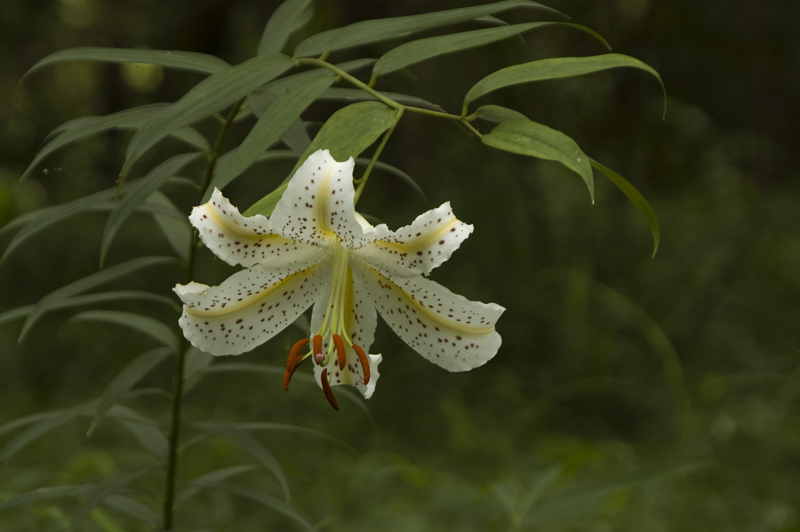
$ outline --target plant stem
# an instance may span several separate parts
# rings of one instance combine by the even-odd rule
[[[382,94],[343,70],[325,61],[318,59],[313,59],[303,58],[301,59],[296,59],[296,63],[299,66],[303,65],[316,66],[328,69],[335,73],[355,86],[370,94],[386,105],[394,109],[400,109],[405,106],[393,100]]]
[[[378,158],[383,150],[396,126],[402,116],[404,110],[401,106],[396,112],[397,120],[385,133],[380,143],[376,149],[369,164],[361,178],[358,181],[358,186],[355,192],[354,201],[354,206],[358,201],[364,188],[371,172]]]
[[[165,532],[172,531],[175,485],[177,466],[177,451],[180,432],[182,400],[184,377],[185,354],[188,348],[186,339],[182,334],[176,356],[176,363],[171,422],[168,453],[163,514],[163,528]],[[212,152],[208,154],[208,164],[201,185],[199,203],[210,185],[216,163],[231,126],[244,100],[243,98],[233,105],[226,120],[223,122]],[[190,247],[186,270],[186,283],[190,282],[194,275],[194,271],[196,252],[196,230]]]

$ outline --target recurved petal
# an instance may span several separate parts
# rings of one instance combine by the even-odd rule
[[[354,267],[354,277],[362,282],[377,310],[393,330],[410,346],[429,360],[450,371],[465,371],[484,364],[496,354],[501,344],[501,337],[495,330],[495,324],[505,309],[497,304],[471,301],[418,274],[403,275],[399,270],[382,272],[363,262],[361,268]]]
[[[231,265],[241,264],[246,267],[261,262],[269,261],[284,254],[288,251],[294,251],[299,247],[306,247],[306,244],[290,241],[274,231],[271,222],[263,216],[244,217],[216,188],[211,198],[206,204],[194,208],[190,216],[191,223],[196,227],[203,242],[212,252]]]
[[[360,346],[365,354],[369,352],[377,325],[377,314],[369,295],[359,281],[354,278],[350,270],[348,276],[344,310],[345,320],[344,329],[351,342]],[[347,361],[344,371],[339,367],[335,350],[325,366],[315,365],[315,377],[319,385],[323,368],[327,367],[331,386],[346,384],[355,386],[368,400],[373,393],[379,376],[378,365],[382,359],[380,354],[366,354],[369,368],[369,381],[365,384],[363,365],[357,354],[348,342],[344,342]],[[330,285],[314,306],[312,314],[311,327],[312,334],[320,329],[326,310]],[[323,338],[322,352],[326,354],[332,338],[330,333]]]
[[[327,150],[319,150],[310,156],[289,181],[287,188],[275,209],[270,219],[275,230],[286,238],[314,245],[327,245],[333,236],[338,235],[344,245],[351,249],[356,249],[375,240],[373,232],[365,232],[356,219],[354,207],[353,169],[355,161],[351,158],[344,162],[336,162]]]
[[[197,348],[216,355],[241,354],[265,342],[290,324],[322,294],[330,281],[329,264],[325,261],[316,263],[308,261],[298,267],[268,268],[259,264],[234,274],[221,285],[213,287],[193,282],[187,285],[176,285],[175,291],[184,303],[183,313],[179,322],[187,339]]]
[[[472,232],[474,226],[463,223],[455,217],[448,201],[442,205],[419,216],[409,225],[392,232],[382,226],[376,227],[377,239],[373,245],[363,247],[356,252],[358,256],[376,265],[389,263],[402,266],[426,274],[439,265],[449,259],[451,255]]]

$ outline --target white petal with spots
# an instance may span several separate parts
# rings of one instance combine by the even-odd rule
[[[286,238],[314,245],[326,245],[337,235],[346,247],[353,249],[361,247],[374,241],[375,237],[372,230],[365,231],[356,220],[354,206],[353,170],[354,162],[352,158],[344,162],[336,162],[327,150],[320,150],[311,155],[290,180],[287,188],[276,207],[270,219],[275,230],[279,232]]]
[[[380,227],[376,228],[378,238],[372,246],[367,246],[358,250],[358,255],[374,263],[388,262],[427,274],[434,268],[449,259],[451,255],[470,234],[474,227],[457,220],[448,202],[435,209],[431,210],[417,217],[414,222],[393,232]]]
[[[206,204],[194,208],[190,216],[190,220],[204,243],[213,253],[231,265],[241,264],[246,267],[271,260],[286,253],[308,245],[290,241],[274,231],[269,220],[263,216],[244,217],[216,188],[211,198]]]
[[[197,348],[215,355],[241,354],[265,342],[290,324],[315,301],[325,291],[330,280],[330,268],[327,260],[320,263],[308,263],[296,268],[269,269],[261,265],[254,265],[249,269],[235,273],[220,286],[212,287],[193,282],[187,285],[177,285],[175,291],[184,303],[184,310],[179,322],[187,339]]]
[[[342,372],[338,366],[338,359],[334,348],[327,365],[323,366],[314,364],[316,382],[321,386],[321,373],[326,366],[331,386],[346,384],[355,386],[367,400],[372,396],[379,377],[378,365],[382,360],[381,354],[369,354],[369,350],[374,340],[374,335],[377,324],[377,315],[369,295],[353,276],[349,274],[345,311],[345,329],[352,343],[360,346],[368,356],[370,370],[370,379],[367,385],[363,384],[364,373],[360,361],[352,347],[345,341],[347,356],[346,368]],[[326,310],[330,285],[314,306],[312,314],[311,327],[312,334],[320,329]],[[328,333],[323,339],[322,351],[326,354],[332,337]]]
[[[401,269],[382,272],[363,262],[361,268],[353,267],[354,277],[362,282],[377,310],[394,331],[410,346],[429,360],[450,371],[465,371],[482,365],[496,354],[501,344],[501,339],[494,327],[497,320],[505,309],[493,303],[487,304],[471,301],[420,275],[411,273],[404,274]]]

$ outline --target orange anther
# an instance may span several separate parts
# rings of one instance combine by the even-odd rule
[[[345,347],[342,338],[337,334],[333,334],[332,337],[337,353],[338,361],[340,370],[344,369],[347,360]]]
[[[283,384],[285,390],[288,391],[289,383],[294,373],[301,364],[306,358],[306,357],[301,356],[294,359],[293,364],[291,368],[287,368],[285,372]]]
[[[325,357],[322,352],[322,335],[316,335],[313,339],[313,353],[315,362],[320,366],[324,361]]]
[[[309,342],[308,338],[304,338],[295,343],[291,349],[287,358],[286,366],[287,370],[291,370],[294,365],[294,360],[298,354]]]
[[[335,410],[339,411],[340,408],[336,399],[333,393],[330,385],[328,381],[327,376],[328,369],[324,367],[321,377],[321,382],[323,390],[327,399],[329,403]]]
[[[370,377],[370,368],[367,356],[361,347],[353,343],[353,348],[357,355],[362,366],[363,374],[363,384],[366,385],[369,383]]]

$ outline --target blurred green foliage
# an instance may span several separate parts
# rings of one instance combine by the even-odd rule
[[[338,414],[322,401],[315,384],[298,380],[286,395],[278,375],[214,373],[199,377],[187,396],[185,421],[280,422],[322,431],[337,440],[278,430],[252,433],[278,458],[289,478],[296,507],[324,529],[355,531],[477,530],[800,531],[800,321],[798,139],[797,3],[743,1],[567,0],[550,4],[606,37],[616,51],[639,58],[660,71],[669,92],[669,112],[662,122],[659,89],[648,75],[620,70],[501,90],[483,101],[511,107],[570,135],[594,158],[624,175],[647,196],[659,217],[663,234],[659,254],[650,260],[649,230],[616,187],[599,178],[593,207],[581,182],[561,166],[492,151],[448,123],[406,116],[381,157],[415,178],[428,195],[428,208],[447,200],[476,230],[452,262],[435,271],[434,278],[473,300],[495,301],[509,308],[497,327],[505,340],[499,355],[483,368],[454,375],[430,365],[381,325],[376,342],[384,356],[381,385],[365,414],[350,400]],[[93,137],[55,154],[24,183],[16,182],[50,130],[73,117],[104,114],[155,101],[174,101],[198,80],[197,75],[146,67],[77,63],[55,65],[18,84],[26,69],[50,52],[76,46],[144,47],[206,52],[236,63],[252,54],[275,2],[203,0],[194,1],[5,0],[0,24],[0,224],[39,207],[58,204],[113,186],[130,132]],[[0,423],[45,410],[68,408],[97,397],[119,371],[155,343],[119,327],[78,323],[62,328],[71,311],[47,315],[24,344],[17,345],[18,322],[0,328]],[[142,462],[143,450],[111,419],[86,439],[90,417],[63,426],[0,465],[0,498],[44,486],[92,484]],[[586,34],[553,28],[411,68],[416,79],[398,72],[378,81],[378,89],[414,93],[457,113],[466,88],[500,66],[548,57],[602,53],[601,46]],[[1,310],[23,306],[95,270],[105,214],[84,215],[36,236],[0,267]],[[288,530],[292,522],[253,500],[210,488],[179,507],[179,530]],[[397,3],[320,0],[309,32],[366,19],[461,7],[465,2],[412,0]],[[397,228],[422,210],[415,193],[390,175],[375,174],[358,207]],[[219,436],[185,446],[179,469],[180,483],[218,468],[255,462],[253,457]],[[57,499],[0,513],[0,529],[57,530],[68,522],[80,499]],[[109,253],[109,263],[170,251],[149,216],[137,216],[123,228]],[[280,184],[293,164],[287,160],[253,168],[228,189],[234,204],[247,206]],[[165,267],[114,283],[114,289],[169,290],[182,274]],[[282,363],[289,346],[304,332],[293,329],[235,362]],[[102,506],[86,521],[84,530],[143,530],[115,508]],[[168,400],[154,392],[124,401],[166,423]],[[262,467],[231,478],[279,497],[281,488]],[[214,285],[231,270],[203,250],[198,281]],[[104,307],[135,310],[169,320],[171,310],[146,302]],[[139,384],[145,388],[170,386],[171,370],[166,363]],[[157,492],[164,473],[153,470],[136,483]],[[305,120],[320,120],[337,106],[326,104],[310,109]],[[177,185],[166,192],[185,211],[190,205]],[[172,146],[169,142],[144,158],[150,166]],[[530,15],[511,11],[500,17],[509,22],[531,20]],[[394,44],[382,43],[365,55],[377,58]],[[211,138],[218,127],[209,120],[199,128]],[[229,146],[244,137],[246,129],[238,128]],[[142,497],[158,514],[157,497]],[[1,434],[5,444],[20,431]]]

